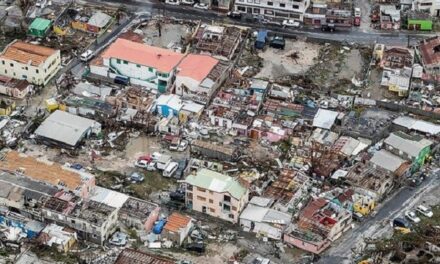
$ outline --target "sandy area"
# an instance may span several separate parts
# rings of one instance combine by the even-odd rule
[[[258,78],[263,78],[274,79],[282,76],[302,73],[309,69],[314,64],[314,60],[319,54],[320,45],[299,40],[297,41],[286,39],[286,45],[284,50],[280,50],[268,47],[267,47],[265,51],[259,53],[259,56],[264,59],[263,67],[260,72],[255,76]],[[299,57],[295,60],[290,56],[297,51]]]

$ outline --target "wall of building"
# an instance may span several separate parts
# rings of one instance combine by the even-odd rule
[[[12,60],[6,59],[0,59],[0,74],[17,79],[26,80],[30,83],[38,85],[46,85],[55,74],[59,70],[61,61],[60,56],[60,51],[56,51],[53,55],[48,57],[45,62],[44,62],[38,66],[36,66],[20,63]]]
[[[227,193],[220,193],[214,192],[201,188],[193,187],[191,192],[192,194],[192,209],[196,211],[202,212],[207,214],[230,222],[237,223],[239,219],[239,215],[248,201],[248,192],[243,196],[241,200],[238,200],[231,196]],[[230,202],[224,202],[224,196],[230,196]],[[226,206],[228,206],[230,210],[225,209]]]
[[[234,9],[235,11],[245,13],[256,15],[262,15],[266,17],[280,19],[292,19],[297,21],[302,22],[304,17],[304,13],[310,3],[308,0],[300,1],[295,0],[293,1],[267,0],[238,0],[235,2]]]
[[[219,117],[214,115],[210,115],[210,120],[212,125],[228,129],[231,129],[232,127],[232,120],[225,118]]]
[[[176,75],[176,78],[175,83],[176,89],[175,93],[178,95],[184,95],[198,92],[202,91],[203,93],[203,90],[199,88],[200,82],[196,80],[189,77]],[[185,89],[181,86],[184,85],[188,90],[189,91],[185,91]]]
[[[284,234],[283,238],[284,242],[285,242],[299,248],[304,250],[315,254],[319,254],[321,253],[330,246],[330,242],[329,241],[324,239],[324,240],[317,242],[311,242],[299,239],[288,234]]]

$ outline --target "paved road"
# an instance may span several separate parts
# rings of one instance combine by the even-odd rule
[[[106,3],[108,5],[118,6],[123,5],[127,7],[130,11],[139,13],[148,12],[154,15],[159,14],[180,19],[184,19],[201,20],[205,22],[211,22],[215,21],[250,27],[256,29],[265,28],[270,30],[277,34],[282,34],[288,36],[305,36],[318,39],[333,41],[352,42],[362,44],[371,44],[377,42],[391,45],[406,45],[409,37],[410,44],[414,44],[424,38],[436,35],[431,33],[409,32],[382,32],[371,29],[360,29],[356,28],[348,31],[339,31],[331,33],[327,32],[322,32],[318,29],[300,28],[302,29],[288,29],[277,26],[264,25],[256,23],[249,23],[242,21],[232,20],[228,18],[223,14],[214,11],[204,10],[199,10],[189,6],[178,6],[168,5],[152,0],[83,0],[83,2],[98,4]],[[362,15],[367,17],[367,14]]]
[[[327,264],[353,263],[352,248],[360,252],[363,244],[363,238],[369,238],[386,236],[392,234],[391,220],[399,216],[403,216],[404,212],[418,205],[423,202],[425,202],[431,205],[440,203],[439,175],[433,175],[421,185],[416,188],[405,187],[401,189],[394,195],[386,201],[382,205],[375,217],[370,218],[361,225],[350,231],[346,234],[327,251],[324,254],[318,263]]]

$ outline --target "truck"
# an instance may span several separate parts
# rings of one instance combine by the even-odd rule
[[[172,160],[171,156],[163,154],[157,158],[156,163],[156,168],[159,170],[163,171],[172,161]]]
[[[258,30],[257,37],[255,43],[255,48],[258,49],[263,49],[265,46],[267,41],[268,31],[266,30],[260,30],[259,32]]]
[[[356,26],[360,26],[361,20],[361,12],[360,8],[354,8],[354,14],[353,25]]]

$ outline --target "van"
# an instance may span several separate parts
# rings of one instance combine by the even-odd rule
[[[89,50],[85,51],[85,52],[81,54],[80,59],[81,61],[86,62],[93,58],[93,52],[92,50]]]
[[[123,86],[128,85],[129,81],[128,77],[122,76],[116,76],[114,79],[114,83],[116,84],[125,85]]]
[[[176,162],[170,162],[163,172],[163,176],[166,177],[170,177],[175,173],[177,169],[179,164]]]
[[[392,223],[393,227],[408,228],[410,227],[410,225],[405,219],[401,218],[395,218]]]

